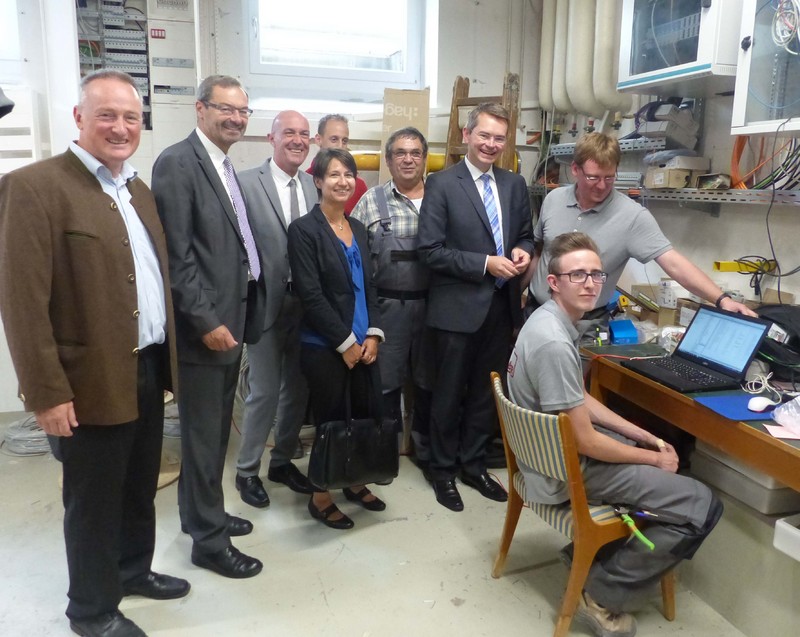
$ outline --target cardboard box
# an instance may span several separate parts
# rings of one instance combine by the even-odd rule
[[[631,305],[625,313],[640,321],[650,321],[660,327],[658,328],[677,325],[678,313],[678,309],[659,308],[658,313],[638,305]]]
[[[676,156],[664,163],[659,165],[659,167],[671,169],[698,170],[704,173],[708,173],[710,169],[710,159],[703,157],[681,156]]]
[[[772,288],[769,288],[763,291],[762,300],[762,304],[766,305],[769,304],[776,304],[781,303],[791,305],[795,303],[795,296],[793,293],[782,290],[779,298],[777,290]]]
[[[698,170],[676,169],[671,168],[649,167],[646,173],[644,185],[646,189],[667,189],[694,188],[696,185],[696,178],[705,171]]]
[[[414,126],[427,137],[428,133],[430,94],[430,89],[413,90],[385,88],[384,92],[383,119],[381,133],[381,148],[385,147],[386,141],[393,131],[409,126]],[[381,152],[379,183],[385,183],[391,176],[385,163],[384,153]]]

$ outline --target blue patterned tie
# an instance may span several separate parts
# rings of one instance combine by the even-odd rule
[[[501,228],[496,202],[491,186],[491,179],[489,175],[485,173],[480,178],[483,182],[484,187],[483,196],[483,202],[491,227],[495,243],[497,256],[504,256]],[[505,279],[497,278],[496,283],[497,287],[501,287],[505,283]]]
[[[250,226],[244,201],[237,181],[234,172],[232,164],[229,158],[225,157],[223,164],[225,178],[227,183],[237,220],[246,251],[249,265],[250,273],[254,279],[258,279],[261,271],[258,255],[253,235]]]

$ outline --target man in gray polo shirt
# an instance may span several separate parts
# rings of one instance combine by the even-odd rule
[[[528,298],[535,297],[535,307],[548,301],[549,290],[547,281],[550,244],[555,237],[567,232],[581,232],[590,236],[599,247],[599,255],[609,275],[585,319],[607,319],[603,312],[630,257],[644,264],[653,260],[674,280],[691,292],[725,310],[756,316],[749,308],[731,299],[708,276],[672,247],[649,211],[613,188],[621,153],[617,139],[602,133],[588,133],[577,142],[571,169],[575,184],[552,191],[545,199],[534,232],[535,252],[522,284],[531,283]],[[578,329],[583,333],[590,324],[581,322]]]
[[[723,506],[706,486],[691,478],[677,474],[678,457],[672,446],[611,411],[585,391],[577,345],[579,335],[576,324],[586,311],[594,307],[607,274],[603,271],[596,244],[584,233],[566,233],[551,241],[547,283],[552,297],[536,310],[521,330],[508,365],[508,384],[511,400],[525,408],[547,413],[566,412],[570,417],[579,453],[589,503],[621,504],[635,510],[648,510],[658,519],[647,527],[646,535],[655,545],[653,552],[635,539],[614,546],[596,559],[587,578],[576,616],[590,626],[597,636],[632,637],[637,627],[629,612],[643,605],[662,575],[684,559],[690,559],[721,516]],[[549,504],[563,503],[569,499],[567,484],[546,477],[521,464],[528,500]]]

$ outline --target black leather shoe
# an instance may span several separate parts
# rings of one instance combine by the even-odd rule
[[[79,619],[70,619],[70,626],[71,630],[78,635],[85,637],[147,637],[145,633],[133,622],[125,617],[120,611],[115,611],[95,617]]]
[[[368,488],[363,487],[360,491],[356,492],[348,488],[343,488],[343,493],[347,500],[360,503],[365,509],[372,511],[382,511],[386,509],[386,504],[376,496],[373,500],[366,500],[364,499],[372,493]]]
[[[309,495],[313,493],[313,488],[307,477],[292,463],[269,468],[267,476],[270,481],[284,484],[292,490],[298,493]]]
[[[455,483],[455,479],[448,479],[444,480],[435,480],[432,482],[437,501],[450,510],[457,512],[463,511],[464,505]]]
[[[229,536],[234,537],[247,535],[253,531],[253,524],[248,520],[227,514],[226,515],[226,526]],[[180,529],[184,533],[189,533],[188,528],[182,524]]]
[[[241,498],[245,503],[257,508],[263,508],[269,506],[270,500],[261,480],[258,476],[241,476],[237,475],[235,479],[235,484],[236,488],[240,493]]]
[[[234,537],[249,535],[253,530],[253,524],[249,521],[245,519],[227,514],[226,515],[226,526],[229,536]]]
[[[503,502],[507,501],[508,495],[501,485],[491,478],[486,471],[476,475],[462,472],[461,481],[465,484],[479,491],[485,497],[494,501]]]
[[[332,504],[324,510],[319,510],[314,504],[312,497],[308,504],[308,510],[312,517],[320,521],[328,527],[339,530],[344,530],[353,528],[354,522],[347,516],[343,514],[340,518],[333,520],[329,519],[331,515],[335,514],[337,511],[341,513],[336,505]]]
[[[158,600],[174,599],[184,597],[190,591],[190,584],[186,580],[150,571],[124,582],[122,586],[124,596],[137,595]]]
[[[231,545],[218,552],[207,554],[192,550],[191,559],[192,563],[199,567],[207,569],[226,577],[240,579],[252,577],[260,573],[263,567],[261,561],[244,554]]]

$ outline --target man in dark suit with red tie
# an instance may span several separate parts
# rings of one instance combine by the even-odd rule
[[[164,150],[154,164],[152,186],[166,235],[176,322],[179,382],[186,388],[178,402],[181,425],[182,464],[178,492],[182,529],[193,537],[192,562],[229,578],[243,578],[257,575],[263,567],[260,561],[236,550],[229,537],[249,534],[253,527],[249,521],[225,514],[222,478],[243,344],[260,338],[264,320],[264,287],[257,245],[249,221],[247,206],[227,151],[243,137],[251,111],[246,93],[235,78],[218,75],[207,78],[199,85],[196,106],[197,128],[184,140]]]
[[[533,248],[530,206],[527,185],[521,176],[492,166],[502,153],[507,140],[509,116],[505,108],[495,103],[482,103],[472,110],[462,134],[468,151],[465,159],[451,168],[428,177],[420,215],[420,254],[431,270],[427,322],[435,331],[436,378],[431,411],[431,454],[430,471],[438,503],[454,511],[462,511],[464,505],[454,480],[459,470],[462,482],[478,490],[483,496],[498,501],[506,501],[506,491],[486,474],[485,451],[494,429],[495,419],[489,376],[490,372],[506,368],[513,327],[521,325],[519,275],[527,269]]]

